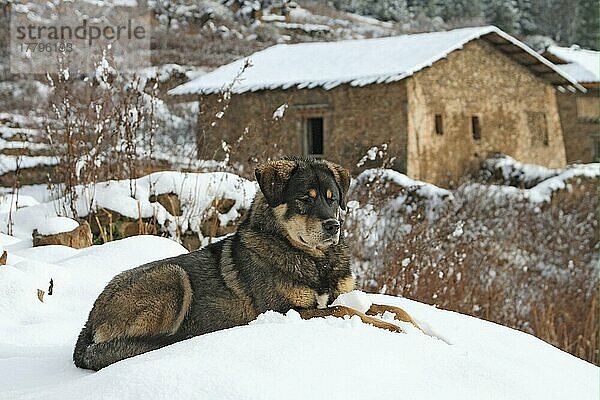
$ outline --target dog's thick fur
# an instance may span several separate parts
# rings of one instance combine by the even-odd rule
[[[350,178],[346,170],[333,163],[308,159],[291,158],[260,165],[255,172],[261,190],[235,234],[194,252],[154,262],[123,272],[111,281],[97,299],[77,340],[73,358],[78,367],[98,370],[120,360],[159,348],[193,336],[248,323],[267,310],[283,312],[296,308],[304,318],[329,315],[357,315],[365,321],[386,329],[400,331],[396,326],[345,307],[327,307],[339,294],[354,290],[354,280],[350,272],[348,250],[339,231],[340,208],[344,206]]]

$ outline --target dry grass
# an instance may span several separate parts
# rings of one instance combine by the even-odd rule
[[[364,290],[400,295],[446,309],[456,311],[495,322],[530,333],[582,359],[599,364],[598,331],[598,239],[596,180],[571,181],[574,190],[557,192],[552,202],[536,208],[525,202],[514,200],[492,201],[485,188],[475,193],[462,187],[453,192],[456,203],[434,221],[429,222],[422,207],[408,215],[403,222],[413,228],[400,239],[389,240],[386,247],[360,276]],[[370,189],[377,191],[376,185]]]

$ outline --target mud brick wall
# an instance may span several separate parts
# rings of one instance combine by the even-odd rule
[[[479,163],[493,153],[500,152],[511,156],[523,162],[539,164],[549,167],[562,167],[566,162],[563,139],[554,87],[537,77],[524,67],[516,63],[483,40],[467,43],[463,50],[451,53],[447,58],[420,72],[408,80],[409,122],[408,172],[410,176],[444,186],[457,181],[464,172],[478,167]],[[547,144],[537,141],[528,122],[528,113],[542,113],[545,117],[547,132]],[[481,139],[475,140],[472,134],[472,116],[478,116],[481,129]],[[442,115],[444,132],[440,135],[435,133],[435,114]]]
[[[577,107],[577,99],[582,97],[594,99],[596,103],[596,112],[600,111],[600,99],[598,89],[589,89],[587,94],[579,93],[558,93],[558,104],[565,144],[567,163],[588,163],[596,161],[598,154],[598,139],[600,126],[598,122],[598,116],[591,118],[579,117]]]
[[[260,91],[252,93],[233,94],[230,101],[219,100],[217,95],[205,96],[200,99],[201,109],[198,126],[199,158],[222,158],[221,140],[232,145],[232,160],[243,162],[255,157],[260,160],[288,155],[306,155],[306,118],[322,117],[324,124],[324,157],[358,172],[357,163],[372,146],[388,143],[388,156],[397,158],[394,167],[402,171],[406,169],[406,142],[407,138],[406,87],[404,81],[391,84],[379,84],[363,87],[339,86],[328,91],[321,88]],[[272,119],[273,112],[285,102],[289,105],[283,117],[277,121]],[[215,117],[227,104],[227,108],[222,118]],[[362,169],[378,164],[374,162],[365,164]]]

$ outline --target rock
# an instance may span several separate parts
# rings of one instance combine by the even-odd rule
[[[200,226],[201,232],[204,237],[219,237],[234,232],[237,226],[238,219],[229,223],[225,226],[221,226],[218,218],[219,214],[227,214],[233,207],[235,205],[236,201],[232,199],[223,198],[221,199],[214,199],[208,212],[208,216],[203,220]],[[243,210],[240,210],[240,216],[244,214]]]
[[[124,238],[139,235],[155,235],[157,234],[155,225],[147,223],[143,220],[126,220],[117,224],[117,231],[120,238]]]
[[[0,256],[0,265],[6,265],[7,259],[7,253],[6,251],[2,251],[2,254]]]
[[[240,216],[235,220],[229,222],[226,226],[221,226],[218,216],[220,214],[213,210],[213,212],[206,218],[202,222],[200,226],[201,233],[205,237],[218,237],[233,233],[237,228],[239,222],[245,214],[245,210],[239,210]]]
[[[88,218],[93,235],[100,236],[102,229],[108,234],[111,227],[120,219],[124,218],[121,214],[111,210],[100,208],[96,212],[89,215]]]
[[[34,230],[32,235],[34,247],[48,245],[62,245],[71,247],[77,249],[88,247],[92,245],[92,233],[89,224],[85,221],[80,221],[78,227],[71,231],[50,235],[41,235],[37,230]]]
[[[213,237],[217,236],[217,232],[220,225],[220,222],[218,218],[218,214],[216,211],[212,211],[208,217],[203,220],[200,226],[201,233],[205,237]]]
[[[117,212],[107,209],[102,208],[87,217],[90,222],[92,234],[103,243],[118,239],[139,235],[154,235],[158,234],[158,227],[156,222],[153,218],[137,219],[129,218]]]
[[[196,233],[190,232],[185,232],[187,233],[183,235],[182,240],[182,244],[186,249],[190,251],[196,250],[201,247],[201,243],[200,239]]]
[[[161,194],[157,196],[152,194],[149,199],[150,202],[157,202],[163,206],[171,215],[175,216],[179,216],[183,215],[181,208],[181,202],[177,195],[173,193],[164,193],[166,194]]]
[[[223,198],[221,199],[215,199],[212,204],[212,208],[213,207],[221,214],[225,214],[229,212],[234,205],[235,205],[236,201],[232,199]]]
[[[143,234],[144,230],[143,223],[141,224],[137,221],[126,221],[119,224],[117,229],[120,237],[123,238],[134,236],[138,235]]]

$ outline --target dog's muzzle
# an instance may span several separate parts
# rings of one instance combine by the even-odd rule
[[[340,223],[337,219],[328,219],[322,223],[322,229],[324,233],[325,241],[324,239],[324,244],[329,245],[335,245],[339,243]]]
[[[337,235],[340,229],[340,224],[338,220],[334,219],[328,219],[322,223],[322,228],[326,235],[330,236],[334,236]]]

